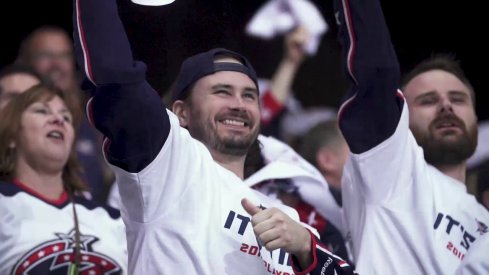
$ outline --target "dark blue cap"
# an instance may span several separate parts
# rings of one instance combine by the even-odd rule
[[[254,82],[258,90],[258,87],[256,73],[248,60],[243,56],[235,52],[222,48],[216,48],[209,51],[197,54],[184,60],[181,67],[172,91],[172,101],[185,99],[188,96],[189,88],[201,78],[219,71],[234,71],[243,73],[250,77]],[[243,64],[225,62],[220,62],[216,63],[214,62],[216,55],[222,55],[229,56],[236,59]]]

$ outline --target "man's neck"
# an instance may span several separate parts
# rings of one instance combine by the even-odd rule
[[[211,151],[211,154],[214,160],[215,161],[222,166],[227,169],[236,174],[239,178],[244,179],[244,165],[246,157],[246,155],[244,156],[236,156],[227,154],[223,154],[215,151]]]
[[[457,180],[463,183],[465,183],[466,177],[466,161],[462,162],[462,163],[454,165],[440,165],[434,166],[444,174]]]

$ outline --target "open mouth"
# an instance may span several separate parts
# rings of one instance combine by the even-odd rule
[[[244,121],[233,119],[223,119],[225,120],[220,120],[221,123],[225,125],[231,126],[242,127],[248,127],[249,125],[249,123]]]
[[[62,140],[60,141],[64,140],[64,135],[61,131],[53,130],[54,131],[50,131],[47,135],[47,137],[53,139],[58,140]]]
[[[443,130],[444,129],[459,129],[463,128],[463,124],[457,117],[451,116],[444,116],[446,117],[441,117],[434,121],[434,128],[437,129]]]

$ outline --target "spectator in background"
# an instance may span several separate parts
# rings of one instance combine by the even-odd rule
[[[260,89],[260,99],[262,107],[262,113],[261,117],[262,127],[261,131],[264,135],[271,136],[282,139],[281,134],[279,129],[281,117],[287,106],[292,99],[292,85],[295,77],[300,67],[306,56],[304,49],[304,45],[308,39],[308,31],[302,26],[298,26],[289,32],[284,38],[284,49],[285,53],[282,58],[270,81],[259,81]]]
[[[295,148],[300,137],[308,131],[313,126],[321,121],[336,118],[336,111],[331,108],[320,106],[304,108],[301,104],[294,96],[292,86],[295,78],[304,60],[309,56],[305,50],[306,44],[311,40],[308,29],[304,26],[299,25],[286,34],[284,38],[284,54],[270,81],[259,79],[260,93],[260,99],[262,107],[262,115],[261,119],[262,125],[261,133],[267,136],[272,136],[285,142]]]
[[[73,148],[76,132],[76,118],[71,111],[73,107],[64,99],[66,94],[55,88],[39,84],[16,96],[0,112],[0,182],[0,274],[83,274],[124,274],[127,270],[127,257],[124,225],[117,211],[86,199],[82,193],[86,188],[79,175],[79,168]]]
[[[341,180],[344,166],[350,152],[347,144],[339,129],[337,120],[324,121],[319,123],[303,135],[298,146],[298,153],[319,170],[328,183],[332,193],[339,205],[342,205],[341,196]]]
[[[63,29],[53,26],[41,26],[26,37],[21,43],[17,59],[18,63],[32,66],[36,71],[44,76],[51,81],[55,85],[64,91],[78,91],[79,82],[76,76],[75,62],[73,56],[73,49],[71,39]]]
[[[74,112],[79,113],[83,113],[85,103],[84,94],[79,90],[80,82],[77,74],[73,52],[73,44],[69,35],[61,28],[54,26],[41,26],[26,37],[21,44],[17,60],[18,63],[31,67],[46,79],[66,93],[67,99],[73,102],[76,108]],[[87,119],[83,116],[81,121],[79,134],[75,148],[83,168],[83,177],[89,187],[92,197],[99,202],[105,202],[109,187],[113,180],[112,174],[103,160],[100,149],[101,145],[101,137],[89,124]]]
[[[42,80],[40,75],[35,72],[32,68],[20,65],[9,65],[0,70],[0,109],[2,109],[12,98],[28,89],[33,86],[37,84],[41,83]]]

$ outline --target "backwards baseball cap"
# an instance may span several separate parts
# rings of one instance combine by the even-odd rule
[[[200,53],[185,59],[181,66],[180,71],[178,75],[172,91],[172,101],[185,99],[188,95],[189,89],[195,82],[204,77],[219,71],[234,71],[244,73],[253,80],[257,88],[258,88],[256,73],[248,60],[243,56],[235,52],[222,48],[215,48],[206,52]],[[243,64],[227,62],[215,62],[216,57],[219,57],[224,56],[234,58]]]

